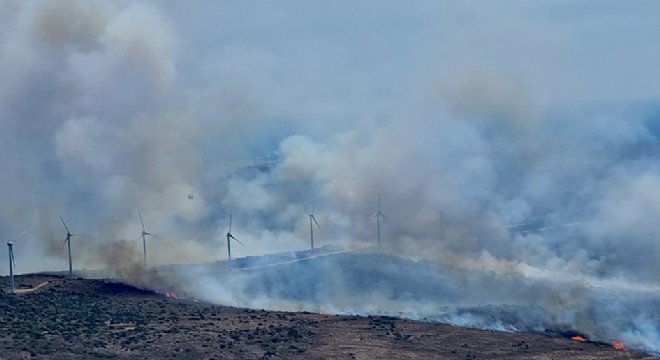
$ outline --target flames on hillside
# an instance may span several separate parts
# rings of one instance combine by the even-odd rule
[[[627,350],[623,342],[620,342],[613,340],[612,339],[611,344],[615,349],[620,350],[626,351]]]
[[[590,341],[586,338],[582,336],[578,335],[574,336],[572,336],[571,339],[575,341],[582,342],[586,342]]]
[[[614,348],[618,350],[627,351],[627,350],[623,342],[612,340],[610,343]],[[590,342],[590,340],[584,336],[580,335],[574,335],[569,338],[571,339],[578,342]]]

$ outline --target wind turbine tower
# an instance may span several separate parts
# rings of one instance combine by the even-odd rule
[[[147,255],[146,242],[146,238],[147,234],[149,236],[158,237],[157,235],[147,232],[146,231],[142,216],[140,212],[138,212],[142,227],[142,231],[140,237],[142,238],[143,246],[143,250],[144,266],[146,269],[147,265]]]
[[[232,235],[231,231],[232,223],[232,215],[230,212],[229,217],[229,226],[228,231],[226,234],[227,243],[228,257],[228,266],[230,271],[231,269],[231,240],[233,240],[240,244],[240,245],[245,246],[245,245]]]
[[[378,248],[381,248],[381,238],[380,223],[380,219],[381,217],[387,221],[387,217],[381,212],[381,198],[379,193],[378,200],[378,204],[377,211],[370,217],[372,218],[376,217],[377,231],[377,240]]]
[[[14,274],[13,269],[15,266],[15,262],[13,250],[13,246],[14,242],[18,241],[27,232],[23,231],[15,240],[11,241],[6,241],[8,248],[9,261],[10,283],[12,295],[16,293],[15,289]]]
[[[317,227],[320,231],[321,229],[315,217],[314,212],[312,212],[308,214],[310,225],[310,234],[311,250],[314,250],[314,235],[313,224],[316,224]]]
[[[68,251],[69,271],[69,278],[73,278],[72,266],[71,247],[71,237],[80,236],[85,236],[87,235],[77,234],[72,234],[69,229],[62,217],[60,215],[60,218],[67,232],[66,237],[62,246],[67,243],[68,247]]]

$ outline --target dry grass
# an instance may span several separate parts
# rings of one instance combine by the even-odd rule
[[[101,358],[127,359],[144,358],[173,359],[438,359],[635,359],[654,358],[643,354],[618,351],[607,344],[575,342],[569,339],[532,334],[515,334],[459,328],[444,324],[433,324],[386,317],[364,317],[258,311],[204,304],[168,298],[154,292],[125,285],[97,280],[69,279],[59,277],[23,276],[16,279],[21,285],[21,294],[0,294],[0,359],[78,359]]]

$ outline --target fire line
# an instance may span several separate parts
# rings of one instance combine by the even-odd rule
[[[617,342],[619,341],[612,340],[611,343],[614,348],[618,350],[622,350],[624,351],[626,350],[625,345],[621,342]]]

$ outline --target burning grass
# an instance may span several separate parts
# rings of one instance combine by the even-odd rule
[[[618,351],[610,344],[573,341],[567,338],[521,333],[505,333],[467,329],[448,325],[418,322],[392,317],[372,316],[366,317],[259,311],[233,308],[197,303],[176,292],[142,289],[125,284],[95,280],[36,277],[32,279],[21,277],[19,283],[33,282],[33,287],[45,281],[49,283],[32,292],[16,295],[0,294],[0,359],[19,359],[29,357],[47,359],[90,358],[157,358],[196,359],[200,358],[289,359],[354,358],[435,358],[440,359],[493,358],[524,359],[552,354],[552,358],[561,359],[587,356],[592,359],[640,359],[652,357],[637,353]]]
[[[575,341],[582,342],[586,342],[590,341],[586,338],[582,336],[576,335],[578,336],[572,336],[571,339]]]
[[[624,344],[624,343],[613,340],[612,339],[611,343],[614,348],[618,350],[623,350],[623,351],[627,350]]]

